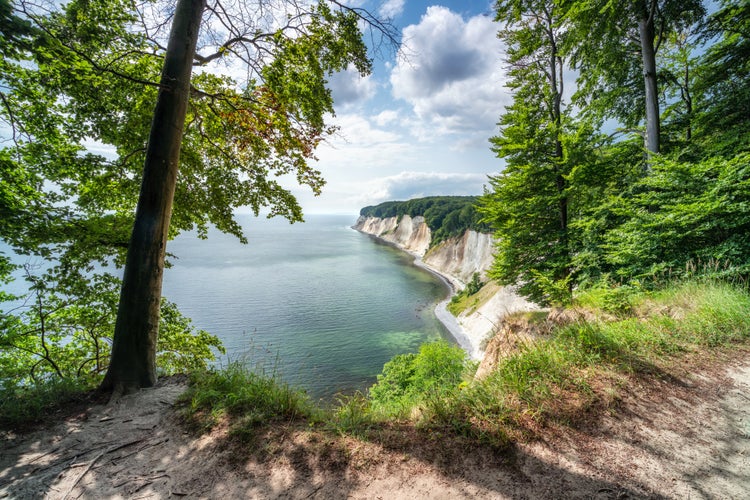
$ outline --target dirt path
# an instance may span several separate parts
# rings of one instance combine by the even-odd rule
[[[91,498],[364,498],[402,499],[511,498],[748,498],[750,487],[750,363],[744,362],[722,370],[651,382],[626,393],[616,414],[600,419],[592,429],[553,432],[547,440],[518,446],[501,454],[482,449],[469,449],[441,436],[398,441],[394,436],[367,442],[300,431],[278,432],[249,451],[228,444],[221,429],[198,439],[185,433],[175,418],[173,404],[185,386],[172,382],[121,399],[117,404],[94,406],[83,414],[43,431],[3,439],[0,460],[0,498]]]

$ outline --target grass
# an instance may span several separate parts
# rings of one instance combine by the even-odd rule
[[[195,429],[207,431],[226,420],[230,433],[243,439],[250,440],[255,436],[258,429],[267,425],[282,422],[299,422],[312,417],[319,411],[304,392],[294,389],[273,375],[269,376],[261,373],[255,373],[240,363],[235,362],[220,370],[213,369],[192,373],[188,391],[180,397],[180,401],[184,406],[184,414],[189,424]]]
[[[481,380],[472,380],[474,367],[466,361],[461,350],[444,344],[425,344],[418,354],[400,355],[387,364],[370,392],[338,397],[331,407],[322,408],[275,376],[255,373],[235,362],[223,369],[194,372],[189,388],[181,399],[186,420],[202,433],[220,425],[243,440],[252,440],[262,429],[281,425],[367,439],[405,428],[440,435],[451,435],[496,447],[530,437],[547,425],[569,425],[616,404],[620,388],[630,381],[668,374],[672,364],[688,355],[749,342],[750,334],[750,295],[744,288],[718,281],[693,281],[676,284],[658,291],[648,293],[632,289],[594,289],[578,295],[575,306],[584,313],[569,315],[567,320],[540,328],[541,313],[525,319],[529,327],[545,332],[534,341],[523,342],[515,352],[502,359],[490,374]],[[71,388],[51,386],[35,393],[0,398],[0,422],[18,421],[43,412]]]
[[[27,387],[4,388],[0,390],[0,429],[15,431],[27,431],[44,422],[75,410],[76,405],[88,402],[95,397],[92,384],[70,379],[54,379]]]
[[[447,308],[455,317],[462,313],[470,314],[474,312],[488,301],[499,290],[500,286],[493,282],[485,284],[476,294],[468,294],[465,290],[455,295],[447,305]]]
[[[597,403],[604,403],[616,396],[617,384],[625,377],[633,375],[646,376],[662,371],[675,357],[687,352],[699,351],[746,341],[750,336],[750,295],[743,289],[719,282],[709,281],[675,285],[652,295],[628,293],[632,306],[627,314],[619,308],[620,318],[607,321],[581,321],[559,326],[547,339],[527,344],[517,353],[503,360],[491,375],[457,396],[451,418],[462,417],[460,431],[481,439],[487,438],[487,432],[496,433],[495,439],[521,434],[535,423],[555,421],[564,424]],[[504,422],[505,428],[499,430],[496,422]],[[529,426],[529,415],[534,422]]]

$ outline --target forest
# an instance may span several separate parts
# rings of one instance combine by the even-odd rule
[[[421,216],[425,218],[425,222],[431,231],[431,245],[435,245],[448,238],[462,235],[465,231],[470,229],[479,232],[488,232],[491,228],[486,224],[482,223],[480,214],[477,210],[478,197],[466,196],[434,196],[401,201],[391,201],[372,206],[365,207],[360,210],[360,216],[381,218],[400,217],[407,214],[412,217]]]
[[[500,134],[491,139],[492,147],[506,167],[490,179],[490,186],[480,202],[480,211],[499,239],[493,276],[503,284],[518,284],[522,293],[540,304],[569,304],[575,291],[594,286],[629,285],[650,289],[674,278],[702,273],[729,279],[747,280],[750,251],[750,154],[750,3],[722,0],[710,14],[701,1],[664,1],[614,2],[591,0],[583,1],[497,1],[500,38],[506,43],[513,102],[500,117]]]
[[[8,256],[0,253],[0,281],[6,283],[20,272],[25,276],[31,294],[16,298],[3,289],[0,300],[24,304],[0,315],[0,389],[13,395],[54,383],[120,393],[154,385],[158,375],[205,368],[221,345],[214,335],[196,330],[160,292],[168,240],[191,229],[205,236],[210,226],[244,239],[233,211],[242,205],[300,222],[303,211],[291,192],[277,181],[277,175],[289,175],[316,194],[325,182],[313,163],[315,147],[336,131],[326,121],[335,106],[325,78],[350,66],[365,75],[372,69],[360,28],[365,23],[386,39],[395,39],[392,28],[363,11],[335,1],[304,4],[290,1],[281,27],[260,16],[264,2],[253,3],[257,11],[231,16],[216,1],[178,0],[168,23],[158,23],[128,1],[75,0],[48,10],[32,2],[0,0],[0,117],[10,135],[0,151],[0,238],[18,255],[33,256],[46,265],[19,269]],[[499,113],[499,134],[490,140],[499,165],[475,207],[472,198],[433,198],[368,207],[362,215],[423,215],[439,237],[448,237],[463,227],[490,228],[499,239],[492,279],[517,286],[522,294],[543,305],[566,305],[588,289],[624,287],[650,291],[673,279],[703,275],[745,284],[750,258],[750,4],[745,0],[721,0],[710,13],[699,0],[641,0],[632,2],[548,0],[499,0],[495,5],[499,34],[507,49],[507,60],[513,103]],[[239,61],[251,76],[241,88],[230,77],[194,70],[222,57]],[[224,23],[228,38],[209,32],[215,52],[203,53],[194,33],[207,21]],[[89,150],[90,139],[114,148],[114,159]],[[403,375],[395,363],[384,378]]]

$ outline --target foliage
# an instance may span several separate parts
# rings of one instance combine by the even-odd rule
[[[78,0],[48,7],[24,0],[0,3],[0,117],[11,135],[0,151],[0,239],[12,246],[17,255],[38,257],[57,273],[43,288],[52,308],[64,305],[71,324],[87,324],[97,314],[108,319],[112,304],[69,307],[68,289],[54,290],[59,286],[74,286],[78,291],[108,277],[91,275],[95,265],[124,265],[145,160],[149,133],[160,87],[159,78],[166,51],[164,28],[169,22],[143,13],[151,6],[124,1]],[[333,99],[326,83],[327,74],[352,67],[364,74],[371,68],[358,24],[361,20],[377,21],[337,2],[312,3],[282,2],[273,8],[285,8],[286,20],[279,26],[273,16],[246,17],[257,11],[247,6],[235,13],[194,3],[206,17],[199,50],[220,49],[215,54],[196,53],[186,123],[181,137],[179,180],[173,188],[175,203],[170,213],[169,237],[194,228],[204,237],[210,225],[246,241],[232,209],[249,206],[257,214],[267,207],[269,216],[280,215],[292,221],[302,221],[301,208],[289,189],[282,187],[275,177],[291,175],[318,195],[324,182],[320,173],[310,165],[316,145],[335,130],[323,118],[333,112]],[[169,305],[164,320],[149,316],[148,325],[159,325],[171,346],[156,356],[165,372],[204,364],[215,339],[200,331],[194,338],[183,335],[188,323]],[[29,341],[31,329],[19,326],[15,331],[32,345],[24,357],[43,360],[36,369],[49,369],[58,376],[70,375],[51,360],[63,354],[45,338]],[[248,80],[241,83],[203,68],[214,60],[237,58],[247,69]],[[93,364],[98,372],[110,346],[101,344],[92,349],[82,347],[66,369],[77,363],[82,375]],[[77,326],[54,326],[54,340],[80,338],[69,333]],[[0,280],[11,275],[8,258],[0,255]],[[214,31],[219,16],[231,16],[222,23],[230,33]],[[105,156],[90,151],[92,142],[109,151]],[[34,325],[30,317],[14,319],[17,325]],[[262,11],[264,0],[255,3]],[[159,296],[148,303],[159,304]],[[86,352],[96,353],[89,361]]]
[[[602,278],[597,282],[578,291],[574,299],[573,306],[593,310],[599,310],[605,313],[613,314],[619,316],[630,314],[633,310],[634,302],[638,296],[642,294],[642,289],[635,285],[631,284],[620,285],[613,283],[608,279]]]
[[[418,354],[404,354],[396,356],[386,363],[375,384],[370,388],[369,395],[375,410],[393,416],[403,415],[414,407],[445,397],[455,391],[461,383],[467,370],[466,353],[457,346],[450,345],[444,342],[422,344]]]
[[[356,435],[362,435],[375,425],[376,420],[372,410],[371,400],[363,393],[358,391],[351,396],[339,395],[336,399],[336,404],[331,411],[332,413],[332,419],[328,422],[331,428],[340,433],[350,433]]]
[[[491,229],[481,221],[475,205],[479,198],[470,196],[435,196],[402,201],[391,201],[382,203],[378,205],[365,207],[360,210],[360,215],[365,217],[388,218],[407,215],[411,217],[422,216],[432,233],[431,246],[449,238],[462,235],[465,231],[470,229],[479,232],[487,232]]]
[[[560,49],[567,32],[560,9],[551,1],[498,1],[498,19],[509,27],[498,35],[507,43],[510,80],[508,86],[513,92],[513,102],[506,109],[500,120],[501,134],[491,139],[493,151],[505,161],[505,168],[500,174],[490,177],[490,188],[481,199],[480,208],[484,221],[492,226],[497,237],[496,257],[490,276],[502,284],[518,285],[520,293],[541,304],[568,300],[563,295],[570,295],[570,288],[560,296],[561,285],[571,285],[572,259],[576,252],[576,240],[570,229],[571,223],[585,207],[590,186],[600,182],[596,148],[606,141],[587,124],[574,119],[563,97],[562,74],[568,59]],[[594,175],[581,175],[585,168]]]
[[[697,105],[696,123],[697,135],[704,155],[719,155],[728,158],[739,152],[747,152],[750,147],[750,121],[746,119],[750,114],[750,4],[745,1],[722,0],[719,4],[720,8],[705,20],[701,34],[704,41],[715,40],[699,58],[695,86]]]
[[[472,280],[467,284],[465,288],[452,296],[447,308],[454,316],[458,316],[463,311],[468,308],[470,302],[478,303],[479,300],[470,301],[469,299],[476,296],[482,289],[486,283],[482,282],[480,278],[480,274],[477,272],[472,275]]]
[[[746,276],[745,207],[747,114],[746,27],[750,14],[745,2],[723,1],[718,11],[707,17],[700,2],[661,1],[620,3],[595,0],[580,2],[513,1],[498,1],[498,18],[515,28],[499,33],[507,42],[513,103],[500,118],[501,134],[491,139],[494,151],[507,162],[503,172],[490,177],[490,189],[481,200],[480,211],[498,236],[496,259],[490,275],[500,283],[518,285],[520,293],[540,304],[569,303],[572,291],[609,280],[640,286],[666,274],[687,275],[691,265],[721,275]],[[655,60],[663,127],[660,131],[661,157],[645,151],[640,126],[645,116],[643,76],[646,55],[640,50],[649,44],[658,55]],[[579,70],[575,103],[580,109],[562,107],[556,122],[552,72],[545,65],[556,49],[562,65],[569,64]],[[615,118],[620,129],[608,137],[601,133],[603,119]],[[659,29],[650,34],[646,25],[653,21]],[[540,23],[550,28],[540,31]],[[622,131],[636,132],[621,136]]]
[[[90,386],[98,382],[108,365],[118,300],[119,280],[108,274],[96,274],[87,278],[71,279],[70,275],[61,276],[53,270],[36,277],[27,266],[27,279],[30,285],[28,296],[9,303],[12,309],[0,313],[0,386],[6,390],[17,388],[42,387],[55,381]],[[188,319],[181,315],[174,304],[164,300],[162,304],[162,314],[156,364],[162,374],[170,374],[206,368],[208,362],[215,359],[215,351],[224,352],[221,342],[214,336],[202,330],[196,331]]]
[[[34,385],[17,387],[0,386],[0,429],[18,431],[27,428],[44,419],[53,415],[56,411],[76,402],[86,400],[86,391],[92,388],[80,380],[72,379],[52,379]]]
[[[623,197],[607,209],[622,217],[623,222],[610,230],[603,239],[602,246],[605,263],[614,275],[621,279],[641,279],[668,271],[676,275],[684,274],[688,263],[707,264],[711,262],[719,263],[719,268],[710,272],[722,275],[747,276],[750,271],[750,241],[747,236],[750,229],[750,154],[742,154],[727,160],[718,157],[698,163],[679,162],[663,158],[653,164],[653,173],[635,184],[631,195]]]
[[[473,295],[477,293],[482,288],[483,284],[481,281],[479,272],[473,273],[471,281],[467,285],[465,289],[468,295]]]
[[[208,430],[225,418],[229,419],[230,431],[234,434],[246,439],[251,438],[259,427],[281,421],[290,422],[311,417],[314,412],[314,407],[306,394],[290,387],[275,376],[254,372],[238,362],[234,362],[220,370],[196,370],[191,375],[190,386],[187,392],[179,398],[184,407],[184,416],[196,427],[203,430]]]

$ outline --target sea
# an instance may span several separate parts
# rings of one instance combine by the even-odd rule
[[[178,305],[183,314],[191,318],[195,327],[209,331],[221,339],[227,351],[216,363],[240,362],[306,391],[315,399],[331,400],[337,395],[364,391],[374,383],[384,364],[397,354],[417,352],[423,343],[440,339],[456,342],[435,314],[435,307],[450,291],[439,277],[414,264],[413,256],[352,229],[357,217],[349,215],[308,215],[304,223],[289,224],[285,219],[258,218],[247,215],[239,219],[249,243],[243,245],[235,237],[212,230],[204,241],[194,233],[185,233],[168,243],[167,251],[175,255],[164,275],[163,295]]]
[[[385,363],[398,354],[417,352],[423,343],[441,339],[455,343],[453,336],[436,315],[435,306],[449,294],[448,285],[437,276],[415,264],[413,256],[351,228],[356,221],[355,215],[308,215],[304,223],[291,224],[284,219],[237,215],[249,243],[243,245],[236,237],[211,229],[207,239],[202,239],[194,232],[183,233],[167,245],[171,266],[164,271],[163,296],[176,303],[183,314],[192,319],[193,326],[216,335],[226,348],[226,354],[218,354],[217,368],[236,361],[303,390],[316,400],[334,401],[337,396],[366,390],[375,382]],[[27,285],[22,278],[2,287],[11,293],[23,294]],[[0,251],[12,256],[10,247],[0,242]],[[16,263],[25,263],[19,256]],[[7,302],[0,309],[8,310]]]

